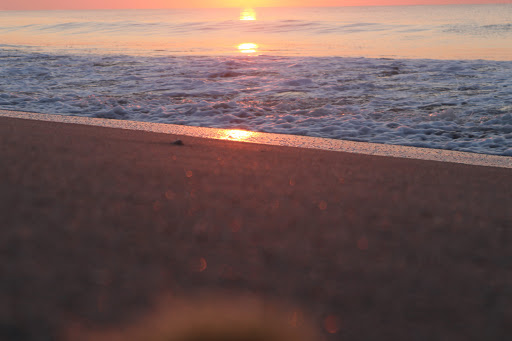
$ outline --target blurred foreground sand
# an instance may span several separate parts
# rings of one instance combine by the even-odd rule
[[[0,255],[0,340],[56,340],[75,330],[94,332],[121,331],[148,320],[163,299],[182,300],[206,293],[222,291],[226,297],[248,296],[277,306],[296,307],[284,313],[292,320],[303,313],[325,340],[504,340],[512,338],[512,252],[511,243],[512,211],[512,170],[508,169],[239,143],[125,130],[5,118],[0,118]],[[170,144],[178,138],[184,142],[183,146]],[[168,303],[170,312],[178,306]]]

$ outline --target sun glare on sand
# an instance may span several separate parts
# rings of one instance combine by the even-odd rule
[[[256,133],[253,132],[235,129],[231,129],[233,130],[227,130],[221,134],[220,138],[223,139],[235,141],[242,141],[246,140],[250,137]]]

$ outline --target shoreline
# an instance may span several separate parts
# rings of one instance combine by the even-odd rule
[[[199,127],[147,122],[118,120],[54,114],[45,114],[4,110],[0,109],[0,117],[9,117],[25,119],[105,127],[179,135],[212,139],[230,140],[250,143],[303,148],[346,152],[365,155],[373,155],[466,164],[481,166],[512,168],[512,157],[445,150],[396,145],[392,145],[353,141],[280,134],[253,132],[246,134],[230,134],[236,130],[213,128]]]

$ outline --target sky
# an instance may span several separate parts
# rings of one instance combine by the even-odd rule
[[[0,0],[0,10],[30,10],[53,9],[111,9],[134,8],[204,8],[227,7],[235,7],[239,8],[248,7],[294,7],[325,6],[340,6],[395,5],[434,4],[489,3],[512,3],[512,0],[189,0],[185,1],[181,0],[14,0]]]

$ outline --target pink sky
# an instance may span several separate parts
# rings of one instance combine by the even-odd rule
[[[214,7],[270,7],[309,6],[330,6],[385,5],[429,4],[456,4],[479,3],[512,3],[512,0],[189,0],[185,1],[181,0],[0,0],[0,10],[7,10],[16,9],[20,10],[39,9],[109,9],[132,8],[172,8],[195,7],[209,8]]]

